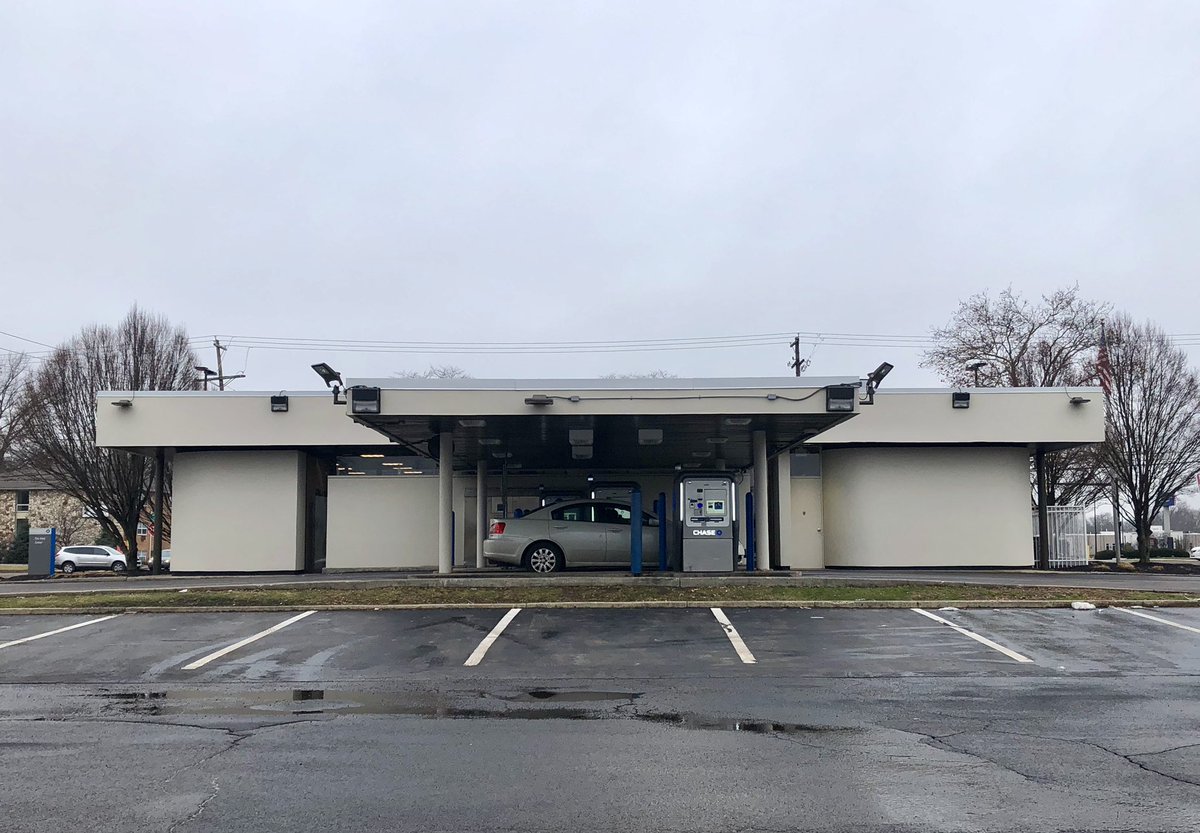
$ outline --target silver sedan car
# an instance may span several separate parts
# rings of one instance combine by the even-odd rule
[[[612,567],[630,567],[630,536],[632,512],[630,505],[609,501],[571,501],[551,505],[532,512],[519,519],[508,519],[494,522],[484,543],[484,556],[490,561],[522,566],[537,573],[551,573],[567,566]],[[659,533],[658,521],[651,513],[643,513],[642,539],[645,566],[657,565]]]

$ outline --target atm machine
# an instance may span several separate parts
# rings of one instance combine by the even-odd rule
[[[736,563],[737,543],[735,484],[731,476],[713,474],[682,476],[678,482],[681,529],[680,555],[683,572],[732,572]]]

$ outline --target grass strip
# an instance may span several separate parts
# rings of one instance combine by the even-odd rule
[[[1184,601],[1196,598],[1188,594],[1147,591],[1014,586],[901,584],[888,586],[837,585],[824,587],[746,586],[682,588],[677,587],[581,586],[478,588],[450,588],[432,587],[231,589],[225,590],[190,589],[186,592],[153,592],[57,594],[22,596],[0,596],[0,610],[52,608],[80,610],[134,608],[279,607],[352,605],[356,606],[432,604],[439,605],[560,603],[583,602],[725,602],[748,601],[813,602],[979,600],[1078,601]]]

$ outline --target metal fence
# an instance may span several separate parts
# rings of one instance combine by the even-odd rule
[[[1085,508],[1080,506],[1049,506],[1048,511],[1050,569],[1086,565],[1089,558]],[[1037,511],[1032,514],[1035,563],[1039,545],[1039,528]]]

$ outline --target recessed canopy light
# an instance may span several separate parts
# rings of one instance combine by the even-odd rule
[[[491,457],[498,459],[507,459],[513,456],[511,452],[493,452]]]
[[[711,451],[706,450],[704,451],[696,451],[692,452],[692,456],[698,458],[706,458],[712,455]]]
[[[519,462],[509,462],[505,465],[509,469],[519,469],[523,467],[523,464]]]
[[[458,420],[459,426],[466,428],[482,428],[486,426],[486,420],[475,418],[463,419]]]
[[[502,444],[502,440],[498,438],[483,437],[478,439],[479,445],[490,446],[496,446]]]
[[[745,426],[751,423],[751,417],[725,417],[725,424],[733,426]]]
[[[719,436],[707,437],[707,443],[714,445],[722,445],[728,442],[728,437]]]
[[[365,459],[378,458],[383,458],[387,455],[383,454],[361,454],[360,457]]]

